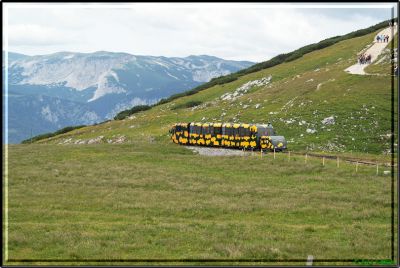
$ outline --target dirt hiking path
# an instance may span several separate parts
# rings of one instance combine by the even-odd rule
[[[367,75],[368,74],[364,72],[364,69],[377,59],[378,57],[393,38],[392,33],[392,27],[394,28],[393,31],[393,35],[395,35],[397,31],[397,25],[395,24],[394,26],[390,27],[387,28],[378,33],[378,35],[389,35],[389,41],[387,42],[377,42],[376,39],[376,35],[374,38],[373,44],[364,52],[359,52],[358,55],[362,54],[360,53],[364,53],[367,55],[371,54],[371,63],[361,64],[357,62],[357,63],[345,69],[345,71],[351,74]]]

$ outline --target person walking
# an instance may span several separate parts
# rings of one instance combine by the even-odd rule
[[[378,44],[380,40],[380,36],[378,34],[376,37],[377,42]]]

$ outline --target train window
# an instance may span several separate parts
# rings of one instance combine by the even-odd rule
[[[214,127],[212,126],[210,126],[210,133],[213,137],[214,133]]]
[[[244,136],[250,136],[250,132],[249,128],[244,128],[243,133],[244,131]]]
[[[272,128],[268,128],[266,129],[267,133],[268,136],[272,136],[276,135],[274,129]]]
[[[181,126],[177,126],[176,129],[177,132],[180,132],[181,130]]]
[[[239,134],[239,128],[233,128],[233,134],[234,136],[238,136]]]
[[[243,127],[239,127],[239,136],[242,136],[240,137],[244,136],[244,128]]]
[[[192,125],[190,125],[190,133],[194,133],[194,126]]]
[[[220,133],[222,132],[221,129],[222,131],[221,127],[214,127],[214,135],[222,134]]]
[[[265,127],[258,127],[257,130],[259,136],[263,136],[267,135]]]
[[[230,137],[231,133],[231,128],[229,127],[225,127],[225,135],[229,135]]]

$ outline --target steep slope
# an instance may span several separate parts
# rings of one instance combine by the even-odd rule
[[[186,96],[137,114],[121,121],[112,121],[70,132],[41,142],[61,144],[69,143],[108,142],[139,142],[144,139],[154,139],[160,143],[169,142],[168,131],[171,124],[181,121],[258,122],[272,122],[279,134],[286,136],[290,150],[306,150],[342,152],[354,151],[381,154],[387,154],[390,147],[391,119],[391,76],[358,76],[342,71],[357,61],[357,53],[371,44],[379,30],[367,35],[343,41],[329,47],[309,53],[295,60],[243,76],[232,82],[211,87],[191,96]],[[176,106],[184,107],[184,103],[196,101],[203,103],[195,107],[172,109]],[[397,103],[397,94],[394,101]]]
[[[86,110],[94,114],[88,124],[99,122],[111,118],[120,111],[132,106],[142,104],[151,104],[162,98],[187,90],[215,77],[231,73],[252,65],[254,63],[243,61],[230,61],[205,55],[182,58],[174,58],[147,56],[137,56],[125,53],[100,52],[91,53],[81,53],[61,52],[48,55],[28,56],[9,52],[8,86],[11,93],[25,96],[26,103],[13,102],[12,117],[10,121],[10,126],[16,134],[10,137],[10,142],[19,142],[23,138],[28,138],[30,133],[20,126],[29,123],[33,120],[39,122],[33,127],[35,133],[46,132],[72,124],[82,124],[82,118],[76,117],[65,121],[61,116],[56,124],[49,124],[45,117],[39,116],[24,122],[22,114],[40,114],[42,107],[25,105],[42,96],[56,98],[61,107],[70,106],[71,102],[76,102],[76,108]]]

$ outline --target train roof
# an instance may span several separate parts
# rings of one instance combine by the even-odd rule
[[[273,128],[272,124],[270,123],[265,124],[257,123],[241,123],[223,122],[189,122],[191,123],[187,123],[187,125],[198,126],[206,126],[204,127],[211,126],[218,126],[216,127],[224,126],[237,128],[239,127],[243,127],[247,128],[251,126],[256,126],[257,128],[261,127],[266,128]]]

